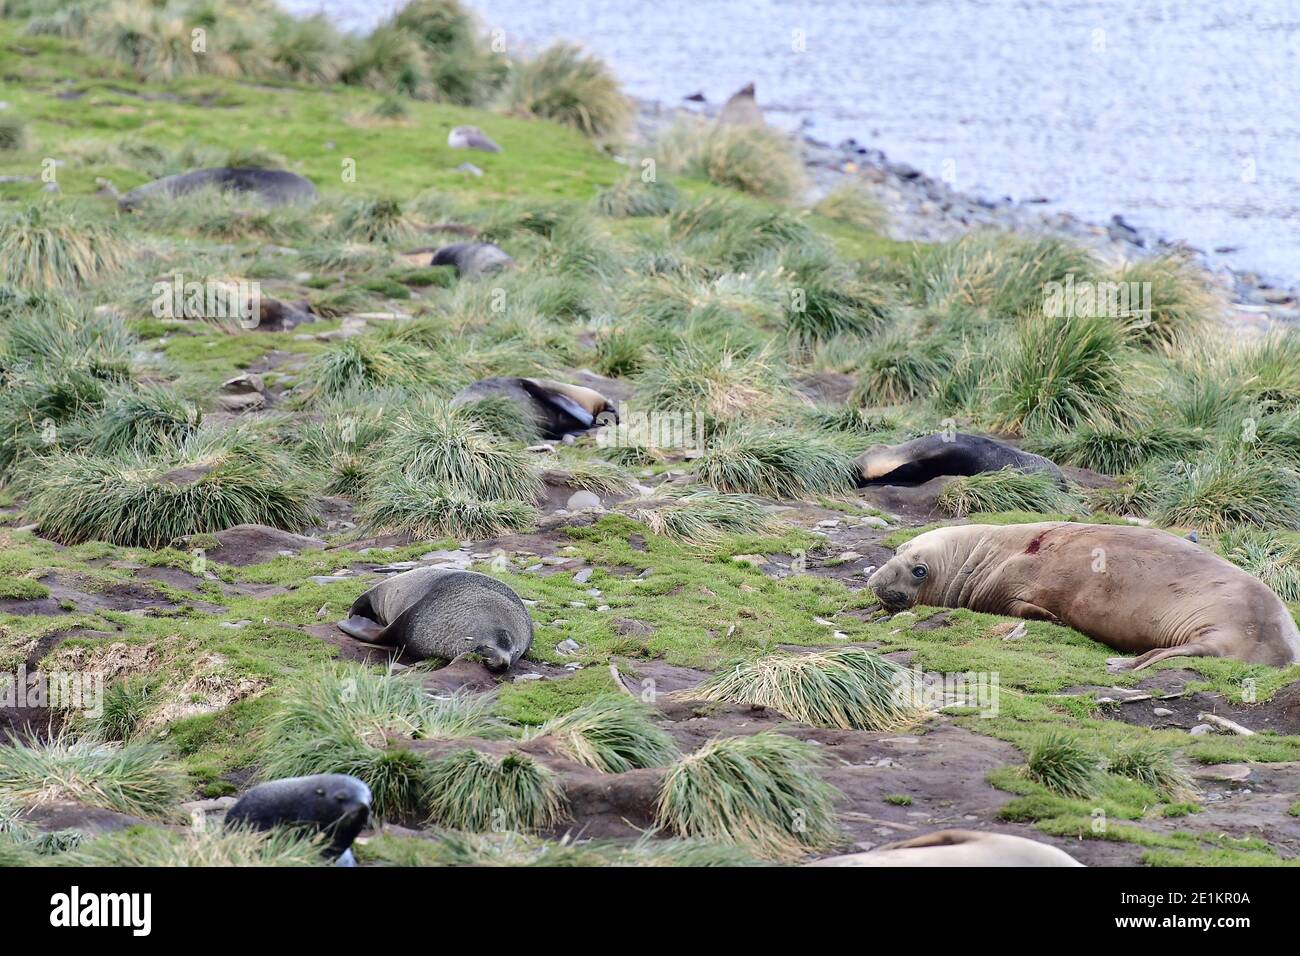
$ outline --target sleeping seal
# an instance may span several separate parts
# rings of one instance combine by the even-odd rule
[[[548,440],[557,440],[570,433],[617,421],[617,412],[613,403],[595,390],[576,385],[542,379],[499,377],[480,380],[457,393],[452,400],[453,406],[493,397],[505,397],[517,402],[532,416],[541,435]]]
[[[224,192],[234,192],[256,196],[268,205],[275,206],[298,202],[311,202],[317,198],[316,189],[310,181],[295,173],[283,170],[252,168],[221,167],[176,174],[139,186],[122,195],[105,180],[101,180],[102,185],[116,199],[121,209],[131,210],[148,200],[156,198],[174,199],[205,188],[215,188]]]
[[[332,859],[347,855],[347,863],[351,858],[349,847],[368,821],[372,794],[364,782],[352,776],[340,774],[322,774],[310,776],[273,780],[254,787],[241,796],[225,815],[225,826],[244,825],[257,830],[266,830],[278,826],[304,826],[320,831],[331,839],[324,855]]]
[[[1044,620],[1073,628],[1122,652],[1140,654],[1136,659],[1116,659],[1111,663],[1123,669],[1140,669],[1161,660],[1181,656],[1229,657],[1249,663],[1283,666],[1300,661],[1300,633],[1285,605],[1269,588],[1238,567],[1183,538],[1154,529],[1129,526],[1046,522],[1003,526],[983,525],[950,526],[924,533],[906,543],[867,582],[886,608],[899,610],[919,604]]]
[[[868,852],[845,855],[812,862],[809,866],[836,867],[1079,867],[1083,865],[1059,848],[1022,837],[1006,834],[953,829],[938,831],[910,839],[881,846]]]
[[[469,276],[486,274],[501,270],[513,265],[514,260],[495,244],[482,242],[468,242],[449,245],[436,250],[429,265],[433,266],[450,265],[456,268],[458,276]]]
[[[920,484],[940,476],[968,476],[987,471],[997,471],[1008,466],[1027,472],[1047,472],[1063,482],[1060,469],[1048,459],[1022,451],[994,439],[962,433],[953,435],[933,434],[896,445],[873,445],[855,459],[860,473],[859,484]]]
[[[495,153],[501,152],[501,147],[491,139],[479,128],[475,126],[466,125],[456,127],[451,130],[448,137],[448,146],[457,149],[473,149]]]
[[[482,573],[436,568],[419,568],[391,576],[360,595],[352,605],[347,619],[338,623],[340,629],[351,636],[370,643],[402,647],[418,658],[436,657],[451,660],[464,653],[473,653],[483,658],[491,670],[507,670],[530,648],[533,636],[532,620],[520,598],[508,586]]]

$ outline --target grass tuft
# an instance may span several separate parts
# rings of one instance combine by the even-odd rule
[[[797,199],[808,186],[803,164],[788,137],[772,129],[719,124],[683,117],[660,137],[657,148],[669,167],[688,175],[701,177],[716,185],[737,190],[761,198],[782,202]]]
[[[542,118],[575,128],[588,137],[603,139],[616,138],[624,131],[631,117],[631,104],[622,92],[614,75],[599,58],[585,53],[575,44],[556,42],[531,59],[513,66],[503,95],[506,107],[515,114]]]
[[[1165,799],[1175,803],[1194,802],[1198,796],[1198,789],[1191,777],[1175,763],[1172,751],[1165,747],[1149,742],[1140,742],[1119,751],[1109,761],[1108,772],[1132,779],[1150,788]]]
[[[963,517],[976,512],[1026,511],[1052,513],[1076,513],[1084,504],[1078,497],[1061,487],[1053,475],[1046,473],[1025,473],[1010,466],[1000,470],[959,477],[945,486],[938,496],[937,505],[940,511],[954,517]]]
[[[856,473],[853,458],[829,439],[815,434],[802,434],[739,428],[727,432],[711,442],[697,461],[695,471],[699,480],[720,491],[759,495],[782,499],[796,499],[815,494],[835,494],[847,492],[854,486]]]
[[[565,797],[555,774],[525,754],[515,751],[499,757],[466,748],[435,762],[430,769],[430,819],[433,824],[471,832],[544,829],[557,824],[565,814]]]
[[[633,769],[665,766],[677,757],[679,752],[671,737],[650,721],[648,708],[626,695],[606,695],[598,698],[565,714],[547,721],[531,736],[548,739],[558,751],[576,762],[605,773],[619,773]]]
[[[1095,794],[1098,787],[1102,760],[1097,754],[1088,749],[1072,736],[1053,730],[1041,736],[1033,742],[1027,754],[1023,772],[1027,778],[1044,786],[1053,792],[1067,797],[1086,798]]]
[[[51,205],[30,205],[0,220],[0,281],[26,288],[62,289],[79,287],[118,274],[127,258],[127,248],[111,228],[82,219]]]

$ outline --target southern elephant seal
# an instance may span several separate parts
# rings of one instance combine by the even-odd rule
[[[858,483],[902,484],[923,483],[940,476],[967,476],[989,471],[997,471],[1009,466],[1025,472],[1046,472],[1063,482],[1061,470],[1050,460],[1018,449],[993,439],[964,433],[940,434],[926,436],[896,445],[873,445],[856,459],[860,477]]]
[[[458,276],[470,276],[487,274],[507,268],[515,261],[505,252],[493,243],[478,242],[455,243],[435,250],[429,265],[434,266],[450,265],[456,268]]]
[[[278,779],[255,786],[240,797],[225,815],[225,826],[244,825],[260,831],[280,826],[310,827],[326,835],[331,840],[324,854],[332,859],[346,855],[345,863],[351,860],[350,845],[367,823],[371,804],[371,791],[365,783],[354,777],[342,774],[322,774],[310,776]]]
[[[507,670],[530,648],[533,636],[533,624],[526,608],[513,589],[482,573],[436,568],[419,568],[391,576],[363,593],[353,603],[347,619],[337,624],[348,635],[370,643],[402,647],[418,658],[436,657],[451,660],[467,652],[482,657],[491,670]]]
[[[901,546],[893,557],[873,574],[867,583],[888,609],[899,610],[919,604],[1044,620],[1071,627],[1115,649],[1141,656],[1115,663],[1124,669],[1137,669],[1179,655],[1229,657],[1249,663],[1283,666],[1300,661],[1300,632],[1284,604],[1268,587],[1236,566],[1183,538],[1151,528],[1058,522],[1005,525],[969,525],[945,527],[924,533]]]
[[[617,412],[613,403],[594,389],[543,379],[500,377],[480,380],[460,391],[452,399],[453,406],[494,397],[509,398],[531,415],[540,433],[548,440],[557,440],[567,434],[592,428],[600,424],[618,421]]]
[[[317,198],[317,191],[311,181],[293,172],[253,167],[219,167],[172,175],[137,187],[121,195],[106,181],[101,181],[105,189],[116,199],[121,209],[130,210],[151,199],[175,199],[205,188],[214,188],[224,192],[234,192],[256,196],[268,205],[275,206],[298,202],[311,202]]]
[[[833,867],[1079,867],[1084,866],[1059,848],[1022,837],[1006,834],[953,829],[938,831],[914,838],[885,845],[867,852],[834,857],[814,862],[810,866]]]
[[[502,151],[500,146],[490,138],[478,126],[464,125],[453,128],[450,132],[448,138],[448,146],[457,149],[474,149],[487,152],[498,153]]]

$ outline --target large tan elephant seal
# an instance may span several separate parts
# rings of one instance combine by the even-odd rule
[[[1284,604],[1268,587],[1236,566],[1189,541],[1155,529],[1127,526],[1047,522],[1005,526],[969,525],[940,528],[911,539],[867,582],[886,607],[897,610],[919,604],[1044,620],[1069,626],[1118,650],[1141,655],[1118,666],[1137,669],[1168,658],[1183,656],[1229,657],[1249,663],[1283,666],[1300,661],[1300,632]]]
[[[867,852],[834,857],[814,862],[810,866],[837,867],[1079,867],[1083,865],[1058,848],[1014,835],[953,829],[938,831],[915,838],[886,845]]]

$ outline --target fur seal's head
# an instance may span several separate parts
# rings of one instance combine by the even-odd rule
[[[919,603],[928,604],[931,595],[936,595],[946,579],[947,569],[951,566],[955,553],[956,540],[965,529],[958,527],[937,529],[923,534],[900,546],[893,557],[872,574],[868,581],[868,585],[886,608],[892,611],[905,610]]]
[[[226,816],[225,825],[244,825],[260,830],[281,826],[314,828],[328,836],[331,842],[325,852],[328,857],[337,857],[345,853],[368,820],[372,797],[369,787],[358,778],[342,774],[322,774],[310,776],[273,780],[259,785],[246,792],[231,808]]]

